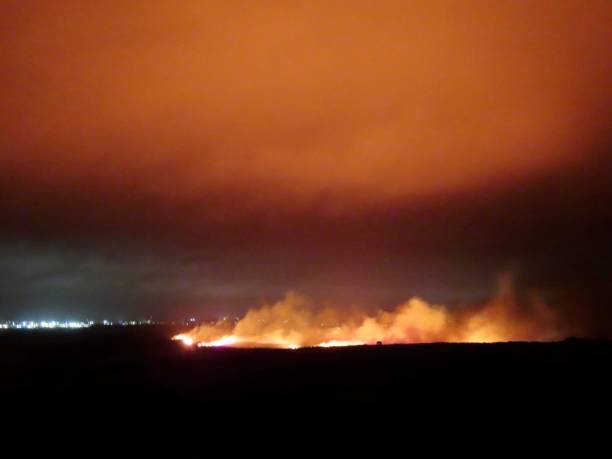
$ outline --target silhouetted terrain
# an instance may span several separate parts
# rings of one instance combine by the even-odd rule
[[[75,331],[5,331],[0,334],[1,393],[4,405],[26,405],[79,406],[94,409],[113,409],[121,407],[151,407],[196,413],[200,407],[232,407],[232,412],[245,407],[274,408],[327,406],[330,416],[341,407],[374,408],[395,412],[401,405],[404,416],[431,409],[516,409],[519,405],[535,411],[551,409],[566,411],[579,407],[601,407],[609,402],[612,343],[603,341],[569,340],[557,343],[437,344],[289,350],[188,348],[168,338],[179,330],[159,326],[117,328],[97,328]]]

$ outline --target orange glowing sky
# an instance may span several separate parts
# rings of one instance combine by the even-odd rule
[[[3,0],[0,9],[0,311],[73,309],[144,311],[192,313],[205,306],[220,314],[279,300],[290,289],[315,299],[393,307],[416,295],[441,305],[485,295],[498,273],[516,269],[518,291],[526,284],[574,305],[584,303],[590,318],[608,302],[612,254],[612,137],[610,126],[612,99],[612,3],[608,0],[547,0],[283,1]]]
[[[245,190],[245,207],[279,193],[307,204],[323,192],[338,199],[340,207],[472,187],[502,177],[526,174],[577,157],[589,146],[595,129],[593,115],[603,103],[610,103],[608,45],[611,41],[609,1],[490,2],[418,1],[213,2],[195,1],[151,3],[131,0],[107,1],[3,1],[2,10],[2,138],[0,162],[25,180],[67,185],[83,181],[100,188],[128,187],[132,192],[174,201],[192,200],[205,193]]]

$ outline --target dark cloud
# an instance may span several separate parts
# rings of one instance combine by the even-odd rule
[[[392,306],[415,294],[432,301],[465,303],[482,300],[490,293],[499,272],[512,271],[521,291],[536,293],[591,326],[594,333],[604,334],[611,315],[608,309],[612,214],[607,204],[612,197],[607,156],[599,155],[589,162],[532,179],[435,199],[428,203],[399,203],[369,214],[346,217],[323,215],[314,210],[280,222],[271,217],[247,218],[231,224],[184,221],[160,218],[149,221],[136,218],[131,222],[108,220],[115,228],[110,231],[103,218],[90,220],[74,233],[62,221],[31,230],[29,241],[18,250],[5,245],[3,265],[3,311],[11,314],[42,310],[67,310],[91,316],[153,314],[163,317],[178,317],[190,314],[209,316],[243,311],[249,306],[281,297],[289,288],[308,293],[311,297],[368,306]],[[82,211],[85,219],[92,219],[92,212]]]

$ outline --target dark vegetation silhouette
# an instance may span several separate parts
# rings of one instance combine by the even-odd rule
[[[263,349],[190,348],[168,338],[181,330],[163,326],[99,328],[75,331],[5,331],[0,334],[0,392],[5,410],[10,404],[85,406],[89,409],[116,410],[127,406],[135,410],[145,407],[194,412],[203,407],[236,410],[248,407],[268,410],[280,407],[298,410],[315,406],[335,410],[345,406],[354,409],[373,408],[393,411],[402,407],[412,413],[453,409],[514,408],[519,404],[536,410],[557,409],[569,410],[571,406],[601,406],[609,400],[610,383],[609,366],[612,361],[612,342],[572,338],[556,343],[439,344],[357,346],[344,348],[309,348],[294,350]]]

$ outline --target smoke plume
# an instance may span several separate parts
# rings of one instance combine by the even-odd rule
[[[413,298],[389,311],[380,310],[374,314],[358,312],[345,312],[343,308],[316,305],[306,297],[296,292],[288,292],[281,301],[249,310],[245,316],[236,322],[224,319],[213,324],[201,325],[184,334],[174,337],[189,345],[210,346],[265,347],[295,348],[313,346],[321,347],[375,344],[379,342],[390,344],[441,342],[541,341],[562,339],[571,331],[557,311],[536,297],[532,297],[519,301],[514,291],[510,277],[502,275],[495,297],[483,303],[465,308],[451,309],[443,305],[430,304],[419,298]]]

